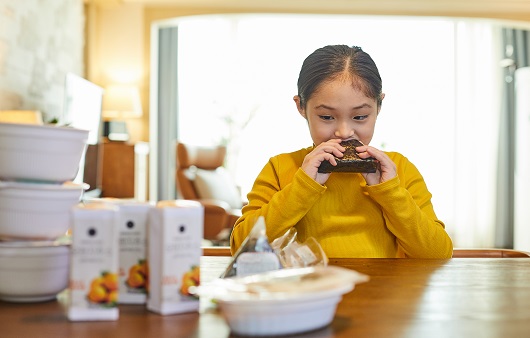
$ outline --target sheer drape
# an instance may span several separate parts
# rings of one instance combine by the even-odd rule
[[[498,46],[500,42],[499,29],[489,24],[469,22],[456,22],[455,39],[456,78],[455,85],[455,149],[451,150],[455,152],[454,178],[454,207],[455,213],[453,239],[457,247],[492,247],[494,243],[496,198],[497,154],[498,127],[500,99],[500,72]]]
[[[530,95],[523,92],[516,93],[515,75],[518,69],[529,66],[530,53],[530,31],[519,29],[502,28],[502,37],[503,58],[501,62],[503,69],[503,88],[502,111],[500,118],[498,181],[497,186],[499,192],[497,206],[497,225],[495,246],[502,248],[514,248],[515,201],[516,181],[516,151],[517,147],[516,122],[516,95]],[[529,173],[521,173],[523,177]],[[526,156],[530,156],[530,154],[520,154]],[[529,251],[529,248],[522,248]]]
[[[513,248],[517,250],[530,251],[530,209],[529,205],[530,197],[530,95],[530,66],[517,68],[515,72],[515,122],[516,127],[515,158],[515,174],[514,181],[515,185],[514,194],[514,225],[513,238],[514,236]]]

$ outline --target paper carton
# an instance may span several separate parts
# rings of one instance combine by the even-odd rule
[[[119,264],[119,296],[118,300],[120,304],[146,304],[147,268],[147,226],[149,211],[155,205],[145,202],[138,202],[128,201],[119,203]]]
[[[69,293],[67,309],[67,316],[70,321],[111,320],[118,320],[119,312],[117,307],[118,297],[118,232],[119,212],[117,207],[102,203],[95,203],[86,205],[78,205],[72,209],[72,240],[71,251]]]
[[[119,293],[118,302],[121,304],[146,304],[146,299],[147,273],[148,269],[147,264],[147,226],[149,210],[154,207],[154,203],[139,201],[132,199],[105,198],[91,199],[86,203],[107,203],[119,207],[119,283],[118,287]]]
[[[157,203],[157,207],[150,210],[148,232],[149,293],[148,293],[147,308],[151,311],[164,315],[188,312],[199,311],[199,299],[190,292],[190,287],[200,285],[200,258],[202,253],[201,242],[202,244],[204,211],[200,203],[192,201],[177,200],[175,201],[162,201]]]

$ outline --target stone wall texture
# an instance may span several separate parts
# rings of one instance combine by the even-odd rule
[[[43,114],[45,121],[61,116],[63,108],[65,75],[70,72],[83,76],[84,68],[83,52],[84,44],[84,13],[83,0],[0,0],[0,110],[22,109],[27,110],[40,110]]]

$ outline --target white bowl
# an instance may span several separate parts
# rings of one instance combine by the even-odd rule
[[[0,299],[12,302],[37,302],[51,300],[55,298],[57,294],[65,289],[68,285],[69,267],[69,244],[62,244],[55,242],[29,242],[17,241],[15,242],[0,242]]]
[[[309,331],[321,328],[329,324],[333,320],[337,305],[342,300],[342,295],[353,290],[355,284],[367,281],[369,277],[352,270],[334,266],[317,266],[304,268],[292,268],[268,272],[242,277],[235,277],[215,280],[208,284],[198,287],[197,294],[215,300],[219,307],[232,332],[239,335],[262,336],[287,335]]]
[[[12,123],[0,123],[0,179],[7,180],[36,180],[54,182],[63,182],[74,179],[77,174],[81,158],[86,146],[89,131],[74,128],[49,125],[17,124]]]
[[[53,240],[65,234],[70,227],[71,213],[71,208],[79,203],[83,192],[87,188],[87,184],[80,184],[66,183],[61,185],[12,182],[0,181],[0,239],[7,240]]]
[[[234,301],[218,300],[218,305],[232,332],[239,335],[258,336],[286,335],[315,330],[326,326],[333,320],[337,305],[342,299],[342,295],[353,290],[353,284],[342,288],[310,294],[303,296],[283,299],[269,300],[238,300]]]

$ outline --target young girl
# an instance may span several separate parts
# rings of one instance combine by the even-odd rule
[[[269,242],[284,234],[291,226],[297,229],[297,239],[302,242],[311,235],[319,242],[328,257],[376,257],[451,258],[453,249],[452,242],[444,228],[444,224],[436,217],[431,201],[431,195],[419,171],[406,157],[396,152],[384,152],[369,145],[384,96],[382,92],[382,82],[377,67],[371,57],[360,48],[340,45],[319,48],[306,58],[300,72],[298,82],[298,94],[294,98],[298,111],[307,122],[314,145],[305,149],[272,157],[259,174],[248,197],[249,203],[244,207],[242,216],[235,224],[231,237],[231,252],[235,253],[251,230],[258,216],[264,216]],[[324,160],[336,165],[335,157],[341,158],[345,149],[339,142],[356,138],[365,145],[356,148],[361,158],[374,157],[379,164],[376,173],[319,173],[318,168]]]

